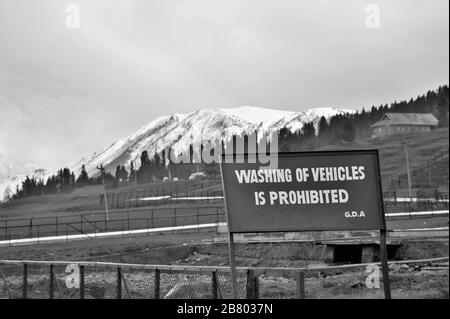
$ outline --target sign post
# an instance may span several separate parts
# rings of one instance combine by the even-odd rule
[[[380,230],[380,250],[385,297],[390,299],[390,292],[387,263],[386,230],[378,152],[377,150],[361,150],[357,151],[301,152],[270,154],[277,157],[277,167],[262,166],[258,163],[250,163],[248,154],[234,154],[232,162],[222,161],[220,166],[224,193],[229,236],[229,253],[233,290],[233,297],[237,299],[237,290],[234,245],[233,234],[238,233],[252,233],[302,231],[373,230]]]

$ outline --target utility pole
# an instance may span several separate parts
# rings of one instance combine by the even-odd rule
[[[432,186],[432,175],[431,166],[428,171],[429,189],[430,188],[431,190]]]
[[[412,187],[410,170],[410,166],[408,152],[408,147],[406,142],[403,142],[405,152],[406,164],[407,173],[408,185],[408,190],[409,196],[411,199],[412,195]]]
[[[104,170],[103,165],[99,165],[101,166],[96,168],[101,171],[100,172],[103,186],[104,203],[105,205],[105,218],[107,222],[109,220],[108,205],[107,201],[106,188],[104,178]]]

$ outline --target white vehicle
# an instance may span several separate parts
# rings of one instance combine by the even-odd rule
[[[189,176],[189,180],[202,180],[207,178],[207,174],[203,172],[196,172],[198,173],[194,173]]]

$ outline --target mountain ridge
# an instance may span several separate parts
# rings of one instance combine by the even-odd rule
[[[326,107],[311,109],[301,112],[278,110],[268,108],[249,106],[236,107],[238,108],[199,109],[187,114],[174,114],[157,118],[130,135],[115,142],[89,157],[85,157],[70,169],[77,173],[81,170],[81,165],[85,164],[87,172],[91,176],[97,173],[96,167],[102,164],[112,172],[116,165],[123,165],[128,169],[132,160],[136,169],[139,165],[138,159],[142,151],[146,150],[150,153],[159,152],[169,147],[177,151],[185,151],[191,143],[190,137],[206,136],[209,140],[223,138],[228,141],[232,135],[250,134],[254,132],[270,134],[284,128],[294,132],[300,131],[305,123],[313,122],[317,132],[319,119],[323,116],[328,120],[334,115],[356,112],[351,110]],[[119,163],[115,159],[125,155],[128,159]]]
[[[151,154],[159,152],[170,147],[177,151],[186,151],[192,143],[191,137],[197,138],[206,137],[210,140],[218,139],[229,140],[234,135],[251,134],[255,132],[269,134],[276,132],[283,128],[287,128],[292,132],[296,132],[302,129],[303,125],[310,122],[314,124],[317,133],[319,120],[323,115],[328,121],[333,115],[348,113],[352,113],[356,111],[329,107],[315,108],[300,112],[280,110],[262,107],[248,106],[243,106],[235,108],[220,108],[214,109],[208,108],[198,109],[192,112],[184,114],[178,113],[157,117],[128,136],[119,139],[109,145],[87,157],[83,157],[72,165],[68,166],[77,176],[81,170],[82,165],[85,165],[89,176],[94,176],[98,174],[97,166],[103,165],[109,171],[113,173],[117,165],[125,166],[128,171],[132,161],[138,169],[140,155],[145,149]],[[0,180],[0,201],[2,201],[7,189],[14,193],[16,186],[20,186],[27,176],[45,180],[56,172],[44,169],[35,168],[34,170],[27,170],[22,173],[9,176]]]

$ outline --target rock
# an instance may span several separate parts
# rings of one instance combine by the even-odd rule
[[[391,271],[398,272],[400,270],[401,266],[397,264],[390,264],[389,266],[389,270]]]
[[[354,282],[351,284],[350,285],[351,288],[361,288],[365,286],[365,282],[364,284],[363,282],[359,280],[355,282]]]

